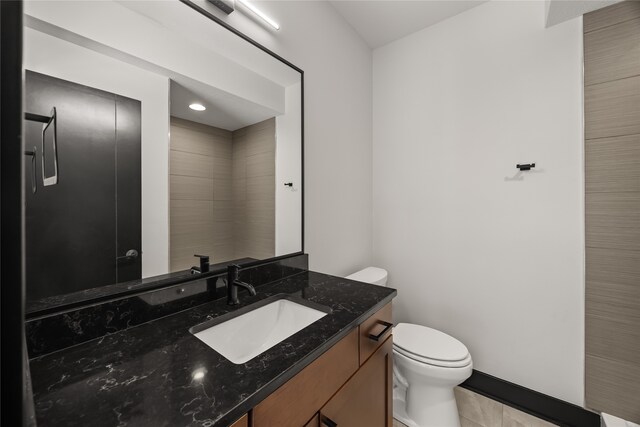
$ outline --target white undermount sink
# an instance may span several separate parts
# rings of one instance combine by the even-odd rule
[[[326,315],[328,313],[285,299],[279,299],[236,317],[194,333],[194,335],[210,347],[235,364],[242,364],[250,360]]]

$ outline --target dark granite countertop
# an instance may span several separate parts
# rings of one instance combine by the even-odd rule
[[[39,426],[154,426],[227,426],[244,414],[342,338],[353,328],[390,301],[396,294],[395,290],[313,272],[305,272],[259,287],[255,298],[241,291],[241,306],[229,307],[224,299],[211,302],[119,332],[32,359],[30,364],[37,422]],[[241,366],[234,364],[189,333],[189,328],[274,295],[285,293],[331,308],[331,313]],[[194,379],[194,372],[205,372],[202,378]]]

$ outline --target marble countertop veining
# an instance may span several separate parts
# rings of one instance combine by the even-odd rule
[[[39,426],[117,426],[121,427],[200,426],[216,427],[229,425],[265,398],[347,334],[354,327],[393,299],[397,292],[393,289],[371,285],[314,272],[305,272],[259,287],[255,298],[241,291],[241,306],[229,307],[223,298],[119,332],[32,359],[30,365],[37,422]],[[285,293],[331,308],[331,313],[246,363],[238,365],[232,363],[191,334],[189,328],[274,295]]]

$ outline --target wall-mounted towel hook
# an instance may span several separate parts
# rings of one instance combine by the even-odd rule
[[[534,163],[530,163],[532,164],[517,164],[516,167],[518,169],[521,171],[527,171],[533,168],[535,168],[536,164]]]

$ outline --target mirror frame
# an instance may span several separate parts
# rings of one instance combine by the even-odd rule
[[[227,270],[227,266],[233,262],[216,263],[209,272],[195,275],[185,271],[174,272],[152,277],[138,279],[130,282],[116,283],[67,295],[76,297],[64,302],[38,305],[38,301],[25,301],[25,319],[27,320],[88,306],[103,302],[116,300],[151,291],[155,291],[182,283],[205,279],[224,274]],[[300,189],[301,193],[301,246],[300,251],[292,253],[239,264],[243,268],[254,267],[297,256],[304,254],[305,229],[304,164],[304,71],[279,55],[251,38],[237,29],[191,0],[180,0],[181,3],[206,17],[282,63],[300,73],[301,79],[301,181]],[[89,291],[93,291],[91,296],[81,297],[77,294]],[[20,183],[23,201],[24,199],[24,183]],[[24,81],[20,88],[24,93]],[[23,114],[21,105],[19,114]],[[20,62],[21,70],[24,65]],[[27,294],[25,288],[23,294]],[[63,295],[58,296],[63,299]]]
[[[0,332],[3,347],[14,349],[3,353],[1,361],[2,391],[0,395],[1,421],[9,425],[22,425],[33,413],[33,403],[27,390],[28,378],[28,364],[25,341],[25,288],[23,206],[24,199],[23,172],[23,150],[22,131],[23,127],[22,82],[22,47],[23,3],[19,1],[0,2],[0,52],[2,56],[0,63],[0,207]]]

